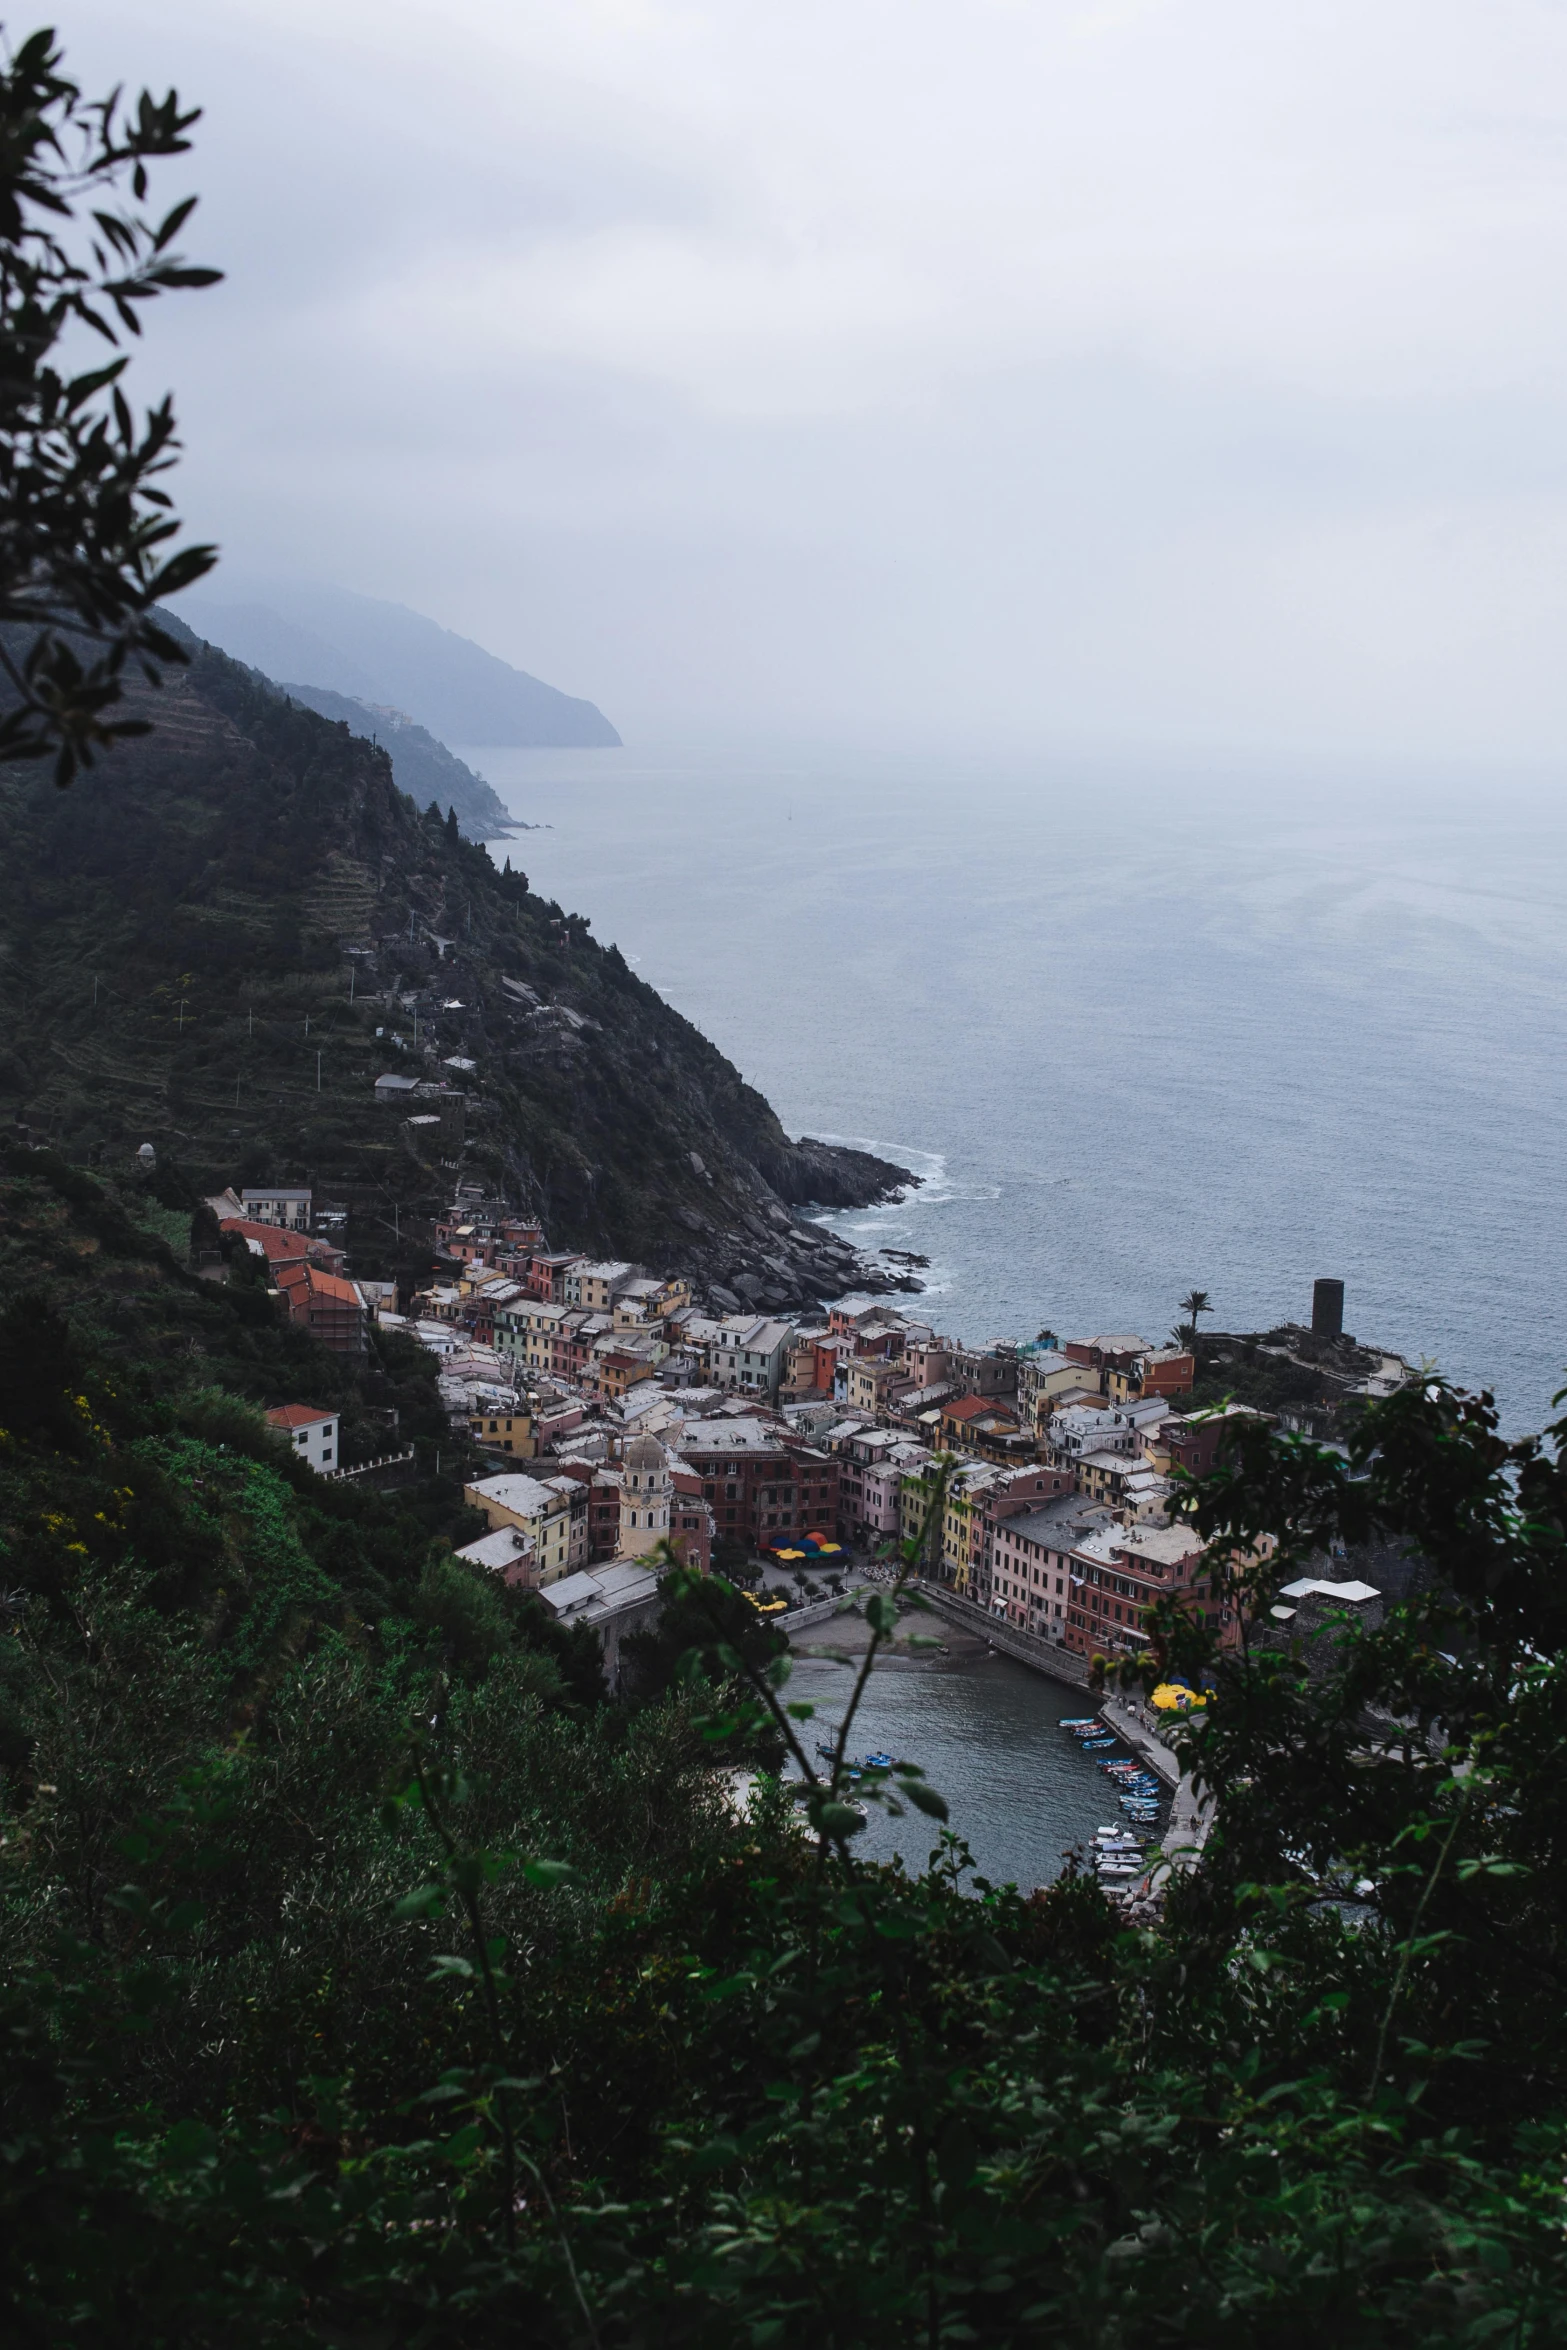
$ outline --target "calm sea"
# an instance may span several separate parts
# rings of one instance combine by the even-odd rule
[[[927,1179],[901,1206],[833,1220],[854,1241],[929,1255],[928,1306],[941,1325],[970,1338],[1116,1329],[1162,1339],[1193,1284],[1211,1292],[1219,1327],[1247,1329],[1308,1317],[1313,1276],[1342,1276],[1350,1330],[1496,1391],[1510,1426],[1539,1425],[1567,1364],[1567,803],[1555,786],[1131,773],[1086,761],[625,749],[619,752],[465,752],[531,830],[501,847],[722,1047],[791,1127],[886,1152]]]

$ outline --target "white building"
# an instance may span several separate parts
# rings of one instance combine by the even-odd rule
[[[245,1220],[273,1225],[292,1230],[309,1231],[311,1222],[312,1192],[308,1187],[273,1186],[269,1187],[245,1187],[241,1193],[242,1215]]]
[[[269,1424],[286,1435],[297,1456],[318,1473],[336,1473],[340,1465],[339,1415],[334,1412],[325,1412],[301,1405],[287,1405],[267,1411],[266,1418]]]
[[[606,1680],[612,1692],[620,1686],[620,1647],[625,1635],[652,1626],[661,1609],[656,1568],[637,1558],[605,1563],[557,1580],[542,1593],[560,1620],[569,1625],[587,1624],[597,1635],[602,1653]]]
[[[733,1391],[776,1398],[794,1331],[791,1324],[762,1317],[728,1317],[720,1324],[708,1347],[708,1376],[713,1385]]]

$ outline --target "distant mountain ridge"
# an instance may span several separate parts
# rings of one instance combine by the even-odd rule
[[[612,748],[622,743],[617,731],[592,702],[562,692],[404,606],[309,583],[266,582],[257,596],[228,600],[212,590],[181,599],[181,617],[222,650],[274,679],[286,678],[363,703],[403,711],[444,745]]]

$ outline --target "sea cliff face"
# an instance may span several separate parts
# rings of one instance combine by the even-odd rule
[[[222,654],[202,647],[185,674],[143,702],[155,732],[127,744],[65,794],[25,770],[0,779],[0,1116],[79,1157],[118,1160],[146,1141],[201,1182],[297,1178],[347,1207],[355,1266],[369,1274],[407,1256],[460,1175],[535,1209],[556,1241],[681,1269],[750,1303],[776,1308],[892,1282],[796,1210],[869,1204],[913,1180],[890,1162],[787,1135],[768,1103],[705,1038],[570,915],[398,792],[386,752],[295,703]],[[434,1091],[387,1104],[375,1081],[390,1074]]]

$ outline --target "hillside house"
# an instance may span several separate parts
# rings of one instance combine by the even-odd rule
[[[340,1466],[339,1414],[292,1403],[268,1410],[265,1415],[267,1423],[286,1437],[296,1457],[320,1474],[335,1474]]]

